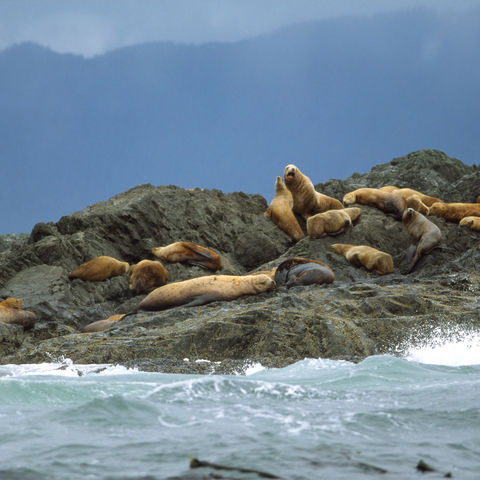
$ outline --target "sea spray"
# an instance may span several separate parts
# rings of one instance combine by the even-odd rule
[[[424,340],[421,345],[412,346],[406,352],[405,357],[407,360],[430,364],[454,366],[471,365],[480,365],[480,332],[476,331],[459,329],[453,329],[446,332],[444,329],[436,329],[431,336]]]

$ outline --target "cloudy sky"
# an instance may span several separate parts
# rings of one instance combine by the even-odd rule
[[[143,183],[259,193],[269,202],[274,194],[274,181],[287,163],[295,163],[316,183],[369,171],[372,166],[423,148],[438,149],[469,164],[479,163],[480,62],[480,0],[0,0],[0,160],[2,164],[1,205],[10,205],[1,214],[0,233],[30,232],[35,223],[53,221]],[[152,44],[111,52],[124,47],[162,41],[175,44]],[[9,47],[31,41],[54,51],[45,50],[32,45]]]
[[[76,53],[89,57],[120,47],[151,41],[169,41],[187,43],[201,43],[215,41],[234,41],[272,31],[280,27],[301,22],[350,15],[367,15],[423,7],[450,14],[479,5],[477,0],[263,0],[0,0],[0,50],[23,41],[32,41],[60,52]]]

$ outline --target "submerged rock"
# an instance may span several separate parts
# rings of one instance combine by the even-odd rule
[[[25,308],[34,312],[38,320],[34,329],[24,332],[17,326],[0,324],[2,363],[37,363],[68,357],[77,363],[116,363],[148,370],[185,373],[242,372],[250,362],[260,362],[266,366],[283,366],[307,357],[360,360],[370,355],[385,353],[400,354],[412,343],[424,341],[433,331],[480,328],[478,297],[480,289],[478,233],[435,217],[428,218],[442,230],[442,244],[420,260],[410,275],[400,274],[411,239],[400,222],[372,207],[361,206],[362,213],[356,223],[343,234],[314,240],[307,236],[296,243],[263,214],[268,206],[263,196],[240,193],[224,194],[217,190],[185,190],[174,186],[158,187],[142,185],[62,218],[58,222],[37,224],[28,238],[15,238],[0,254],[0,298],[13,297],[22,298]],[[318,260],[331,267],[335,275],[334,283],[287,288],[279,286],[276,290],[227,302],[214,302],[204,306],[178,307],[162,312],[141,312],[124,318],[102,332],[79,333],[87,325],[115,314],[132,312],[146,295],[136,295],[128,289],[128,274],[97,282],[68,279],[68,273],[82,263],[102,254],[133,264],[143,259],[154,259],[150,249],[178,241],[186,241],[212,248],[222,256],[223,266],[218,274],[241,275],[258,271],[269,271],[287,258],[300,257]],[[339,199],[356,188],[392,185],[411,188],[451,201],[472,202],[480,192],[480,172],[435,150],[418,151],[376,167],[364,175],[356,174],[345,180],[332,180],[316,186],[318,191]],[[390,254],[394,260],[394,272],[383,276],[355,267],[328,248],[333,243],[367,244]],[[165,263],[171,283],[212,273],[199,267]],[[298,219],[305,232],[305,220]],[[305,172],[313,179],[315,172]]]

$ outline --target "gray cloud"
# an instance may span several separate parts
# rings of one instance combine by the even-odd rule
[[[59,52],[68,52],[89,56],[100,54],[115,48],[150,41],[169,41],[185,43],[201,43],[215,41],[233,41],[261,34],[293,23],[349,15],[367,15],[422,7],[454,12],[462,8],[474,7],[473,2],[458,2],[454,0],[404,0],[400,2],[392,0],[299,0],[135,0],[43,0],[39,3],[28,0],[0,0],[0,49],[25,41],[33,41]]]

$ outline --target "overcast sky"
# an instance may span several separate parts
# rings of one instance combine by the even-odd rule
[[[279,0],[0,0],[0,50],[24,41],[33,41],[56,51],[75,53],[90,57],[119,47],[151,41],[169,41],[191,43],[200,43],[214,41],[233,41],[272,31],[282,26],[305,21],[347,15],[371,15],[376,13],[424,7],[441,11],[450,10],[452,14],[456,11],[478,5],[478,0]]]

